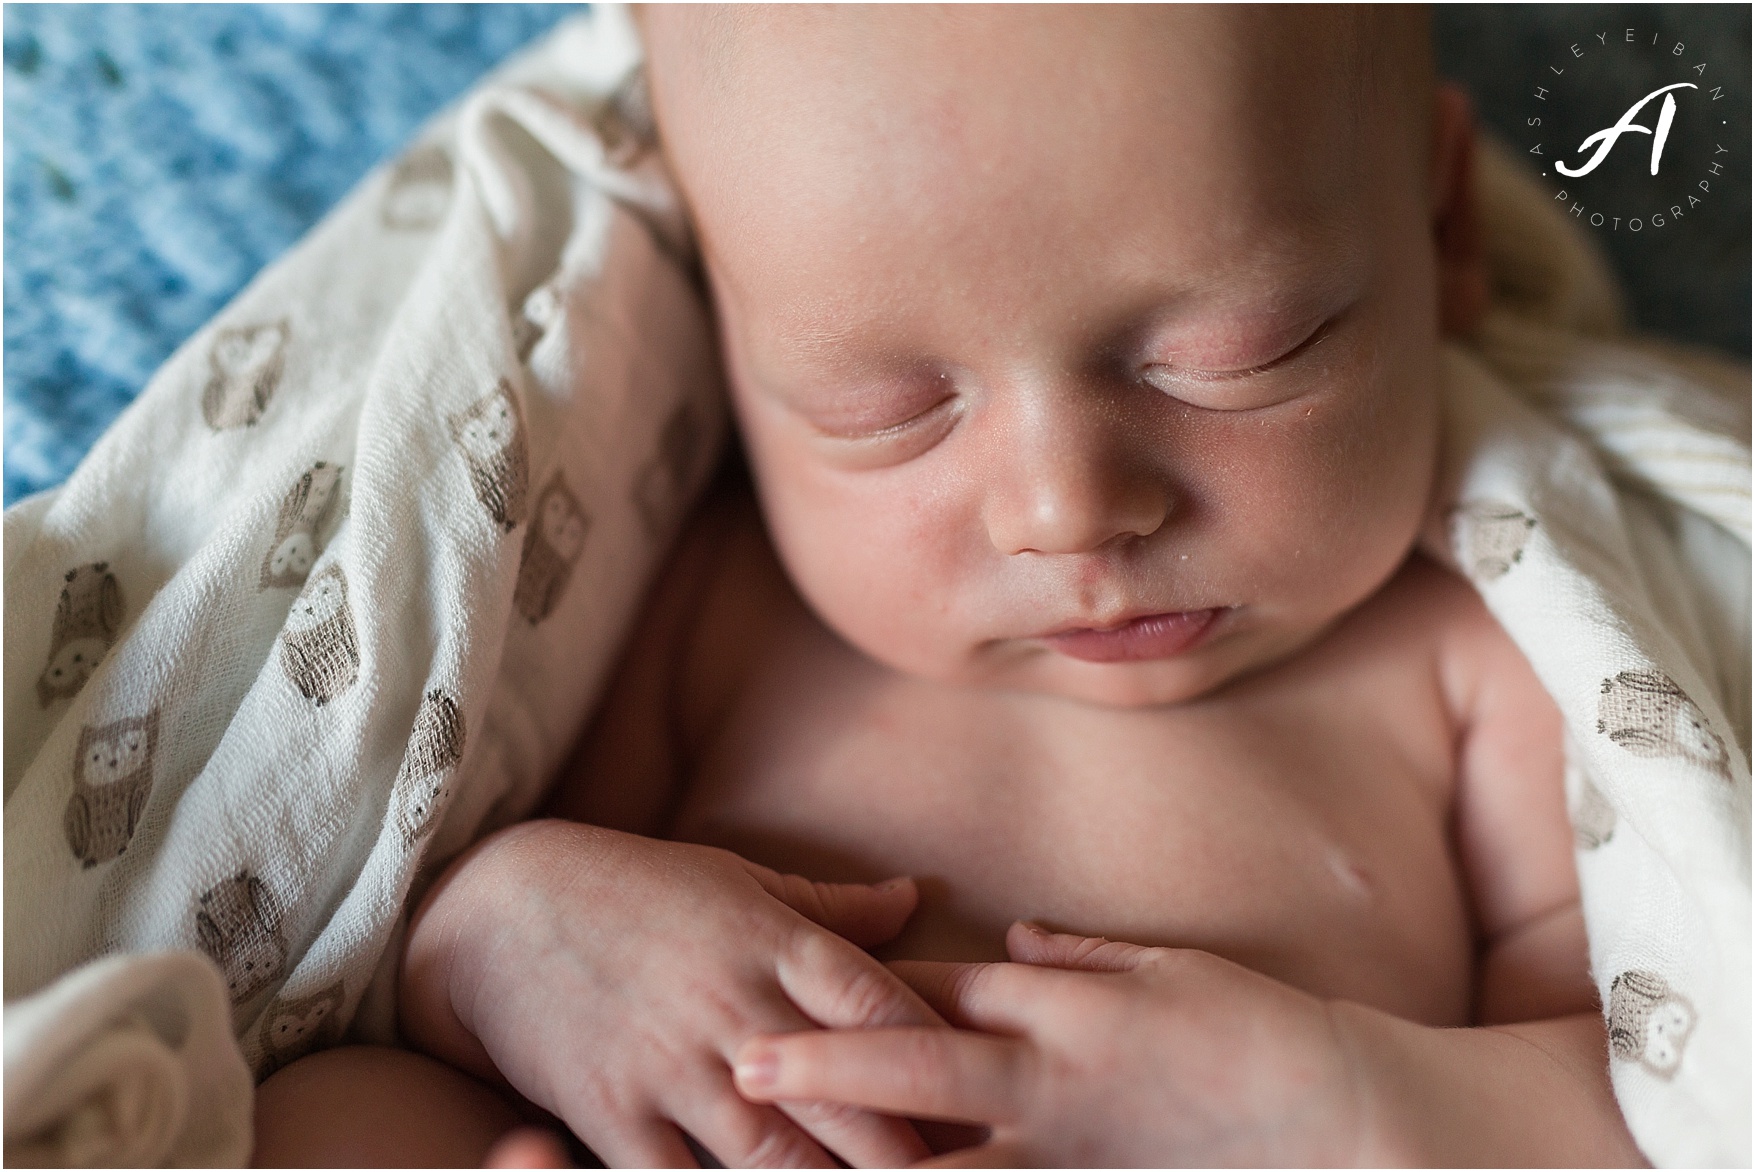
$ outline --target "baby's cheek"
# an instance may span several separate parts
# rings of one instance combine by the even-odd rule
[[[1321,623],[1360,601],[1385,580],[1411,549],[1429,498],[1436,461],[1436,407],[1409,401],[1392,402],[1388,393],[1354,394],[1343,390],[1295,404],[1270,422],[1237,427],[1229,469],[1249,468],[1249,475],[1227,474],[1212,487],[1214,533],[1222,547],[1235,551],[1241,583],[1259,583],[1271,596],[1258,600],[1299,609]]]
[[[983,573],[979,549],[970,546],[978,534],[971,526],[971,510],[943,485],[921,483],[925,479],[897,473],[813,476],[799,468],[795,480],[770,475],[763,484],[771,535],[794,585],[825,621],[850,642],[878,660],[909,673],[941,678],[954,671],[957,659],[974,635],[962,628],[959,600]]]

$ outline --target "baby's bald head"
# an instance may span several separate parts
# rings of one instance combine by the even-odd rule
[[[1425,9],[1405,6],[787,6],[655,6],[644,12],[655,106],[683,186],[712,233],[720,210],[737,219],[785,186],[792,205],[802,184],[821,196],[848,187],[897,191],[956,167],[1017,171],[1032,149],[1102,145],[1101,136],[1125,125],[1134,132],[1116,146],[1184,152],[1192,166],[1256,164],[1268,181],[1307,184],[1315,174],[1357,173],[1361,165],[1407,164],[1424,184],[1429,172],[1433,78]]]

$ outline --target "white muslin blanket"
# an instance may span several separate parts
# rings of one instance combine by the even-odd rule
[[[624,13],[601,6],[499,72],[348,200],[172,358],[65,485],[5,515],[6,1156],[48,1161],[237,1162],[249,1148],[249,1096],[190,1089],[235,1084],[240,1057],[258,1076],[343,1036],[392,1039],[397,935],[409,900],[436,866],[487,830],[527,815],[579,731],[655,566],[719,448],[724,415],[712,337],[685,227],[654,151],[638,81],[639,49]],[[1582,238],[1503,162],[1489,154],[1480,174],[1500,307],[1476,340],[1446,353],[1447,449],[1442,501],[1425,543],[1474,582],[1565,712],[1580,872],[1617,1093],[1643,1150],[1660,1165],[1749,1162],[1749,471],[1747,371],[1616,340],[1612,285]],[[142,989],[182,988],[182,1034],[142,1006]],[[205,1001],[188,965],[213,978]]]
[[[638,72],[640,52],[625,11],[608,5],[565,24],[531,52],[505,66],[377,173],[175,354],[62,487],[24,501],[5,514],[5,965],[7,1089],[39,1087],[40,1100],[7,1100],[6,1152],[110,1162],[152,1137],[116,1135],[107,1146],[56,1141],[74,1115],[118,1130],[159,1128],[160,1113],[87,1112],[58,1081],[18,1081],[33,1063],[109,1063],[137,1027],[122,1009],[93,1028],[88,1002],[63,993],[97,957],[112,970],[170,950],[212,969],[224,990],[221,1025],[257,1077],[344,1034],[392,1040],[396,939],[408,902],[440,863],[487,830],[527,816],[574,741],[656,565],[721,448],[724,409],[711,330],[683,219],[656,154]],[[231,1147],[173,1142],[159,1156],[236,1163],[249,1153],[248,1095],[191,1099],[184,1126],[221,1112]]]

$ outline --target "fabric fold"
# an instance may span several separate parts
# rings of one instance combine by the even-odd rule
[[[226,996],[217,972],[205,957],[185,952],[105,958],[69,974],[39,997],[8,1005],[5,1014],[5,1161],[9,1166],[60,1167],[238,1166],[248,1162],[251,1146],[251,1078],[230,1034]]]

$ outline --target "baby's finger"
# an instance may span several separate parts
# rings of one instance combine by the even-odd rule
[[[819,1102],[787,1102],[776,1105],[829,1150],[854,1167],[892,1168],[905,1166],[930,1155],[930,1150],[910,1123],[903,1119],[880,1115],[842,1104]]]
[[[775,1106],[748,1102],[737,1094],[728,1079],[718,1087],[703,1091],[699,1087],[679,1088],[674,1119],[725,1167],[836,1167],[835,1161],[827,1151]]]
[[[846,940],[828,932],[802,928],[778,957],[775,971],[782,989],[795,1006],[816,1024],[836,1028],[924,1025],[943,1025],[942,1019],[911,989],[889,969]]]
[[[1065,974],[1017,963],[896,961],[887,966],[945,1020],[957,1028],[1018,1035],[1029,1033],[1035,1017],[1032,1010],[1042,990]]]
[[[793,874],[782,874],[744,859],[744,864],[768,893],[816,923],[864,948],[894,939],[914,910],[919,894],[912,878],[900,877],[877,884],[815,882]]]
[[[1011,924],[1006,940],[1008,954],[1014,962],[1041,966],[1097,972],[1131,972],[1153,954],[1162,951],[1131,943],[1064,933],[1051,933],[1030,922],[1020,921]]]
[[[957,1028],[980,1028],[965,1015],[960,1003],[962,986],[974,978],[976,971],[990,967],[989,962],[956,962],[903,960],[890,962],[886,967],[905,983],[948,1023]]]
[[[992,1125],[1010,1124],[1023,1115],[1033,1081],[1034,1056],[1025,1043],[1012,1039],[938,1028],[815,1031],[751,1039],[738,1053],[734,1068],[738,1090],[752,1100],[816,1100],[843,1103],[899,1116],[967,1121]]]
[[[878,1115],[841,1104],[818,1102],[792,1102],[776,1105],[830,1151],[854,1167],[900,1167],[931,1153],[912,1125],[905,1120]],[[787,1034],[812,1030],[815,1023],[806,1018],[795,1005],[787,1004],[756,1026],[764,1034]],[[837,938],[823,936],[836,947],[852,953],[860,964],[869,965],[891,982],[895,979],[867,956]],[[722,1052],[728,1069],[735,1057],[735,1049]],[[918,1018],[912,1017],[902,1024],[918,1024]]]

